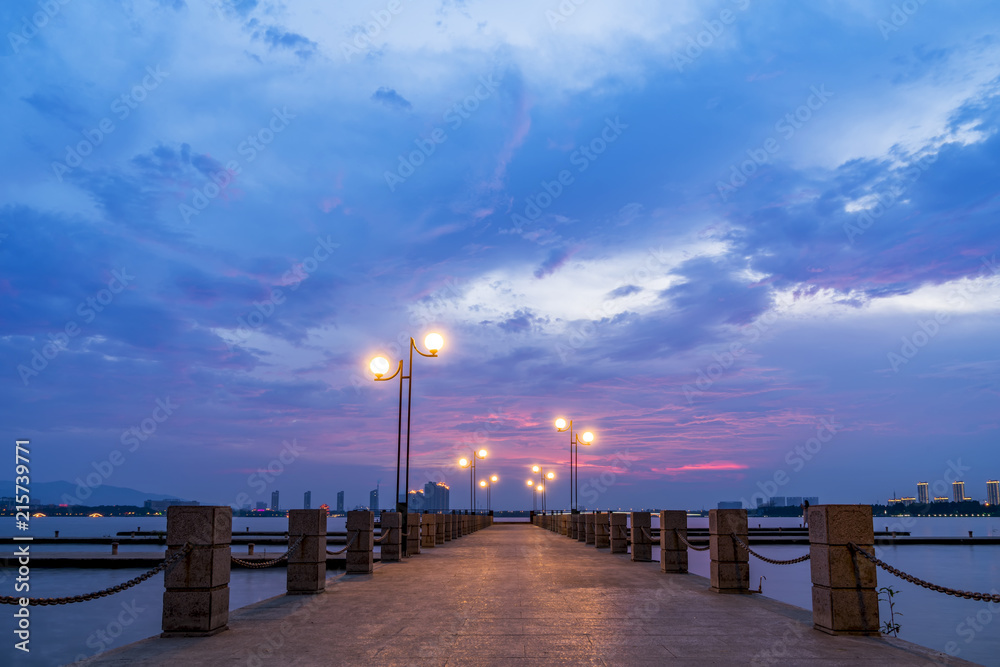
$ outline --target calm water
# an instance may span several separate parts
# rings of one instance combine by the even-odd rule
[[[3,630],[4,642],[0,649],[0,665],[51,665],[64,664],[159,633],[163,584],[162,573],[129,590],[107,598],[65,606],[31,608],[32,636],[30,656],[12,648],[12,618]],[[941,595],[899,580],[879,570],[879,585],[896,588],[896,611],[903,612],[901,638],[945,652],[949,647],[963,658],[986,665],[1000,665],[1000,606]],[[883,560],[919,577],[955,588],[987,592],[1000,590],[1000,546],[920,546],[886,547],[879,553]],[[88,592],[114,585],[140,574],[143,570],[101,570],[37,569],[31,574],[31,596],[52,597]],[[751,557],[751,586],[761,585],[765,596],[808,609],[811,605],[809,562],[790,566],[772,566]],[[117,531],[165,530],[165,518],[51,518],[32,519],[31,535],[50,536],[58,529],[61,536],[113,536]],[[957,517],[953,518],[875,519],[876,530],[908,530],[914,535],[937,536],[993,535],[1000,535],[1000,518]],[[231,606],[232,610],[285,592],[284,568],[257,570],[232,570]],[[247,530],[282,531],[288,526],[286,518],[234,518],[234,533]],[[806,545],[754,547],[763,554],[783,560],[806,553]],[[691,573],[707,577],[709,568],[708,552],[689,552]],[[54,550],[103,551],[106,547],[94,545],[36,545],[32,551]],[[0,594],[13,596],[16,571],[0,571]],[[751,519],[751,526],[799,526],[801,519]],[[0,536],[15,534],[11,517],[0,518]],[[329,531],[344,531],[343,518],[330,518]],[[691,518],[688,525],[707,528],[707,519]],[[273,544],[267,550],[281,553],[285,549]],[[157,550],[152,545],[133,549],[141,551]],[[882,617],[888,619],[888,608],[882,604]]]

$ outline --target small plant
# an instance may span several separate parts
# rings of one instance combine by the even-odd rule
[[[897,637],[900,630],[900,625],[896,620],[896,616],[903,616],[902,612],[894,612],[894,596],[899,592],[890,587],[882,587],[877,590],[879,597],[879,602],[887,602],[889,607],[890,616],[890,620],[886,621],[880,631],[886,635],[890,635]]]

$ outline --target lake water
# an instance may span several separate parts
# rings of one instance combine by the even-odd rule
[[[101,599],[70,605],[31,608],[31,655],[13,649],[13,618],[0,625],[5,640],[0,649],[0,664],[49,666],[68,663],[160,633],[163,575],[158,575],[127,591]],[[1000,665],[1000,605],[956,598],[919,588],[879,570],[879,586],[891,586],[900,593],[895,598],[901,638],[985,665]],[[938,584],[970,591],[1000,592],[1000,546],[915,545],[880,548],[880,557],[904,571]],[[145,570],[37,569],[31,572],[32,597],[60,597],[99,590],[133,578]],[[30,535],[51,537],[57,529],[61,536],[98,537],[133,530],[166,530],[166,518],[148,517],[49,517],[32,519]],[[771,566],[751,556],[751,588],[762,585],[763,595],[807,609],[811,608],[809,562],[788,566]],[[909,530],[913,535],[936,536],[1000,535],[1000,519],[973,517],[875,519],[875,530]],[[284,593],[285,568],[257,570],[233,569],[231,581],[231,610]],[[235,518],[233,532],[286,530],[287,520],[279,517]],[[754,546],[755,551],[777,559],[791,559],[807,552],[807,545],[783,546]],[[63,550],[104,552],[104,545],[32,545],[32,552]],[[689,551],[689,571],[708,577],[709,553]],[[801,518],[751,518],[750,526],[777,527],[800,526]],[[14,595],[15,570],[0,570],[0,595]],[[12,517],[0,517],[0,535],[15,535]],[[345,531],[344,518],[329,518],[328,531]],[[708,518],[689,518],[690,527],[707,528]],[[155,551],[157,547],[145,544],[132,550]],[[282,553],[280,545],[268,545],[267,550]],[[882,620],[888,619],[888,607],[882,604]]]

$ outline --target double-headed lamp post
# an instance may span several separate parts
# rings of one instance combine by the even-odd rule
[[[485,459],[488,454],[487,449],[481,449],[472,453],[474,454],[468,459],[463,457],[459,461],[460,468],[470,468],[470,500],[472,513],[475,514],[476,509],[475,502],[475,475],[476,459]]]
[[[533,465],[531,469],[533,473],[539,474],[539,481],[536,488],[539,493],[541,493],[541,508],[543,512],[546,511],[546,491],[543,483],[543,479],[549,481],[554,480],[555,476],[554,472],[545,473],[542,467],[538,465]]]
[[[570,507],[572,512],[578,512],[578,463],[579,445],[590,445],[594,439],[593,433],[589,431],[584,432],[582,435],[573,433],[573,423],[572,419],[568,421],[562,418],[555,419],[555,425],[558,432],[564,432],[568,431],[570,436],[570,469],[571,475],[570,486],[571,498]]]
[[[374,381],[389,381],[399,376],[399,398],[397,440],[396,503],[396,509],[403,514],[404,528],[408,509],[409,468],[411,423],[413,356],[414,351],[424,357],[436,357],[444,342],[442,336],[436,333],[430,333],[425,337],[424,342],[428,352],[426,353],[417,348],[415,341],[411,336],[409,347],[409,374],[404,374],[404,360],[399,360],[396,372],[385,378],[391,367],[388,359],[382,356],[377,356],[371,360],[369,367],[374,376]],[[400,475],[402,452],[402,407],[403,379],[408,380],[407,402],[405,484],[402,496],[400,494]]]
[[[487,512],[489,513],[491,510],[491,491],[492,485],[498,481],[498,475],[493,475],[487,480],[480,480],[480,487],[486,489],[487,497]]]

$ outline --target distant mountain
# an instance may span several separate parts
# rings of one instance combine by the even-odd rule
[[[53,482],[33,482],[30,486],[31,501],[43,504],[93,505],[129,505],[142,506],[147,499],[158,500],[173,499],[177,496],[150,493],[128,488],[105,485],[101,485],[95,488],[82,487],[70,482],[57,481]],[[15,497],[15,481],[0,480],[0,497]]]

